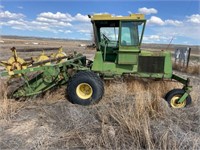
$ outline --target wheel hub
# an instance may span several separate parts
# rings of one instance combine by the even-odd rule
[[[175,96],[171,99],[171,103],[170,101],[172,107],[175,108],[182,108],[186,106],[186,101],[184,101],[180,103],[178,103],[178,102],[181,97],[181,95],[177,95]]]
[[[76,89],[76,92],[77,94],[80,98],[85,100],[90,98],[92,96],[93,92],[92,87],[87,83],[82,83],[78,85]]]

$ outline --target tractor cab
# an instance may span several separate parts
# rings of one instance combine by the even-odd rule
[[[97,48],[97,52],[95,57],[95,61],[97,60],[100,62],[101,59],[102,63],[113,63],[119,67],[124,67],[118,65],[136,65],[138,61],[138,55],[140,52],[140,47],[145,27],[146,19],[145,21],[144,15],[140,14],[132,14],[129,16],[122,17],[120,16],[112,16],[109,14],[103,14],[101,15],[97,15],[89,16],[93,25],[93,29],[94,33],[95,41]],[[105,67],[106,64],[102,64],[105,65],[101,67],[98,65],[93,67],[93,69],[97,71],[101,71],[105,70],[106,71],[110,70],[109,67]],[[94,62],[94,65],[96,65],[96,62]]]

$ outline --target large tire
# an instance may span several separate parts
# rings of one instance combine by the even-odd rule
[[[192,99],[191,101],[191,97],[189,94],[188,97],[181,103],[177,103],[178,101],[182,96],[185,92],[183,89],[174,89],[170,91],[166,94],[165,98],[168,103],[170,107],[177,108],[182,108],[188,106],[190,103],[191,105]]]
[[[91,104],[99,102],[101,100],[104,93],[104,85],[100,77],[95,74],[94,72],[88,71],[81,71],[77,73],[69,80],[67,90],[68,99],[73,103],[75,104],[86,105],[91,105]]]

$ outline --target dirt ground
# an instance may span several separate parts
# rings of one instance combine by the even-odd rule
[[[199,75],[193,75],[176,71],[174,72],[186,78],[190,77],[193,90],[191,94],[193,102],[190,106],[180,109],[173,109],[169,107],[166,101],[162,98],[166,92],[174,88],[181,87],[181,85],[173,82],[153,81],[155,82],[145,81],[136,81],[116,80],[109,82],[105,82],[105,94],[103,98],[98,104],[86,107],[72,104],[65,98],[66,85],[52,92],[47,92],[44,96],[20,102],[12,99],[7,99],[6,95],[7,91],[5,78],[1,78],[0,83],[0,149],[91,149],[196,149],[200,149],[200,110],[199,106],[200,100],[200,79]],[[64,52],[69,53],[76,51],[80,52],[92,59],[95,51],[85,48],[85,44],[91,44],[85,41],[49,40],[45,39],[41,40],[35,39],[0,39],[5,42],[0,44],[0,60],[6,60],[10,57],[11,53],[9,49],[14,46],[18,49],[24,48],[41,47],[58,47],[63,46]],[[19,52],[18,55],[23,58],[33,56],[37,56],[42,52]],[[50,54],[55,51],[44,52]]]

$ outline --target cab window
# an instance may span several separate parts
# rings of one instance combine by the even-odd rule
[[[121,42],[121,46],[135,46],[139,45],[139,43],[141,35],[141,25],[145,24],[141,22],[126,21],[122,21],[121,24],[121,36],[120,40],[121,38],[120,44]]]

